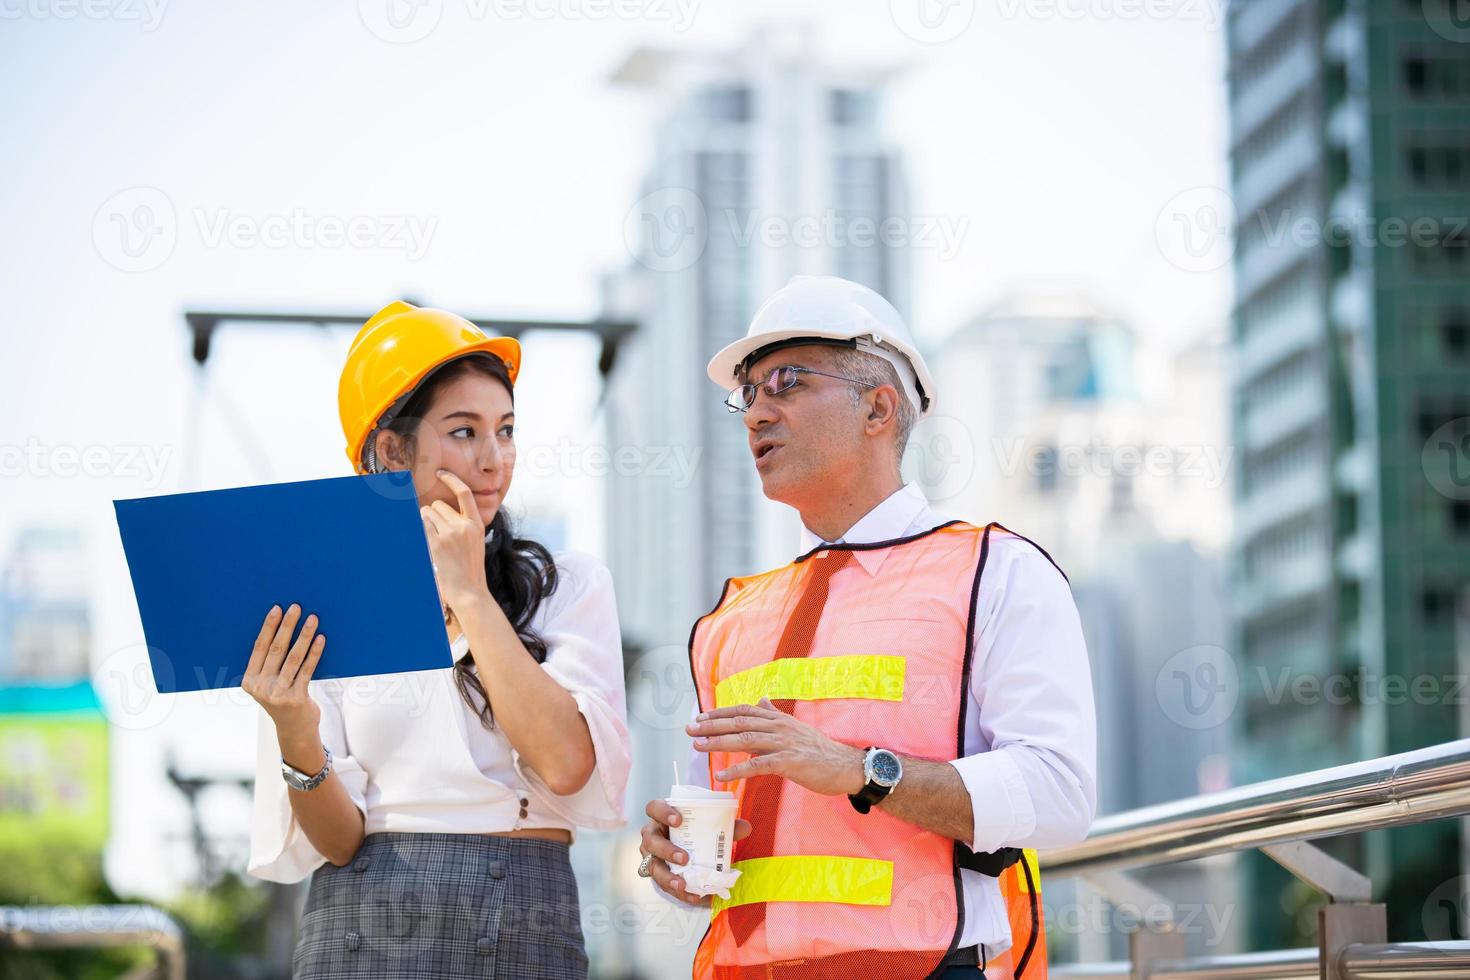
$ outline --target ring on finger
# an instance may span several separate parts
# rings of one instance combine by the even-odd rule
[[[647,878],[652,877],[650,866],[655,856],[651,854],[644,855],[638,867],[637,872],[640,877]]]

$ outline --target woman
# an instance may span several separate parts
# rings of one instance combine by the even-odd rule
[[[585,977],[587,969],[576,886],[567,856],[575,827],[620,827],[630,762],[620,642],[610,575],[596,559],[575,552],[552,555],[540,544],[515,537],[504,507],[515,458],[513,388],[520,362],[520,346],[511,338],[492,338],[454,314],[394,302],[371,318],[354,339],[340,383],[339,401],[348,454],[358,472],[409,471],[418,497],[455,663],[443,670],[310,682],[331,628],[295,605],[269,610],[255,643],[242,687],[263,707],[249,872],[280,883],[312,877],[294,960],[294,976]]]

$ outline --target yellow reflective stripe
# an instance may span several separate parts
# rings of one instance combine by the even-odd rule
[[[1021,859],[1029,868],[1031,872],[1031,880],[1034,884],[1037,891],[1040,891],[1040,880],[1037,850],[1023,847]],[[1017,872],[1017,879],[1020,892],[1029,893],[1032,889],[1028,887],[1025,872],[1018,867]]]
[[[803,855],[751,859],[733,863],[732,868],[742,871],[727,900],[714,895],[711,915],[718,915],[723,909],[758,902],[822,902],[854,905],[887,906],[891,904],[893,877],[893,863],[889,861],[844,857]]]
[[[762,696],[777,700],[811,700],[849,698],[888,701],[903,701],[906,661],[902,656],[874,655],[845,655],[847,656],[783,658],[731,675],[718,683],[715,690],[716,707],[757,703]]]

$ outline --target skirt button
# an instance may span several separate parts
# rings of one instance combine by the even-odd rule
[[[491,861],[488,867],[489,876],[495,879],[500,879],[504,877],[505,871],[505,866],[503,861]],[[484,942],[488,942],[488,940],[481,940]]]
[[[354,872],[359,873],[366,871],[369,865],[369,859],[364,857],[356,860],[353,865]]]
[[[476,950],[477,954],[486,956],[491,955],[494,951],[494,943],[489,937],[481,937],[476,942]]]
[[[351,951],[356,951],[361,946],[361,935],[355,931],[351,931],[345,934],[344,941],[347,949]]]

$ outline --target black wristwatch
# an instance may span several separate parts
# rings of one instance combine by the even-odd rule
[[[901,760],[895,753],[882,748],[868,747],[864,761],[865,787],[857,794],[848,795],[852,806],[860,813],[867,814],[872,807],[885,799],[902,778],[903,768]]]

